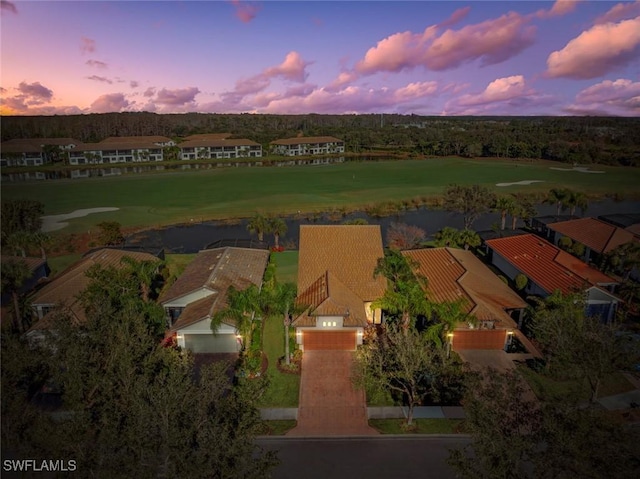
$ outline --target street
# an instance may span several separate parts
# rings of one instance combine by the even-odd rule
[[[409,477],[443,479],[456,477],[446,462],[450,448],[462,447],[470,442],[470,438],[463,436],[381,436],[375,437],[332,438],[261,438],[257,440],[258,444],[268,450],[276,450],[281,463],[273,472],[273,479],[352,479],[360,477],[370,477],[378,479],[395,479]]]

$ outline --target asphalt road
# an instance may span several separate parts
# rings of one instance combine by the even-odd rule
[[[459,436],[383,436],[377,437],[333,438],[261,438],[257,442],[267,450],[276,450],[281,463],[273,472],[273,479],[351,479],[368,477],[378,479],[399,479],[403,478],[440,479],[455,478],[454,471],[445,463],[449,453],[449,449],[462,447],[470,442],[469,437]]]

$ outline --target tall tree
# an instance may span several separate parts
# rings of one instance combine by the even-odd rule
[[[579,191],[567,190],[567,197],[565,201],[565,205],[570,209],[570,215],[574,215],[577,207],[581,210],[581,214],[584,214],[588,207],[588,199],[585,193]]]
[[[449,353],[449,342],[446,335],[452,333],[456,326],[462,322],[475,322],[474,318],[468,315],[463,309],[463,302],[460,300],[453,302],[448,302],[432,303],[431,307],[432,311],[432,321],[425,331],[426,336],[440,348],[445,344],[447,345],[447,356]]]
[[[403,223],[392,222],[387,232],[387,242],[390,248],[394,248],[400,250],[413,248],[419,246],[426,238],[426,232],[421,228]]]
[[[257,213],[249,221],[247,225],[247,230],[252,234],[257,234],[258,240],[262,242],[264,239],[264,233],[269,231],[269,222],[267,218],[261,214]]]
[[[457,212],[463,215],[464,225],[464,229],[470,229],[475,221],[483,214],[489,211],[491,207],[495,202],[495,195],[488,188],[478,185],[462,185],[452,184],[445,189],[444,198],[444,208],[449,211]]]
[[[34,200],[19,199],[17,200],[2,200],[2,209],[0,217],[3,243],[6,238],[19,231],[23,232],[34,233],[40,230],[42,225],[42,220],[41,218],[44,213],[44,206],[41,202]]]
[[[243,349],[251,343],[252,325],[256,311],[260,311],[261,293],[259,288],[253,284],[242,290],[230,286],[227,292],[227,307],[219,311],[212,317],[211,328],[215,333],[224,319],[230,319],[234,321],[241,338]]]
[[[566,201],[569,196],[570,192],[568,189],[558,188],[554,188],[550,190],[549,189],[548,198],[543,202],[556,205],[556,216],[560,215],[561,210],[566,208]]]
[[[107,246],[121,245],[125,240],[124,236],[121,230],[121,225],[119,222],[111,221],[104,221],[96,225],[99,229],[98,240],[102,245]]]
[[[492,208],[495,211],[499,212],[501,216],[501,230],[505,230],[506,219],[507,215],[510,211],[513,205],[514,201],[513,197],[509,196],[498,196]]]
[[[273,217],[269,219],[269,227],[268,231],[274,235],[274,245],[277,250],[279,247],[279,240],[281,236],[285,235],[287,231],[287,227],[286,222],[281,218],[277,217]]]
[[[31,276],[31,272],[25,261],[21,260],[10,259],[10,260],[3,262],[0,272],[1,278],[1,290],[2,294],[10,294],[12,298],[14,318],[13,316],[13,323],[14,331],[23,332],[23,314],[20,305],[20,290],[27,279]]]

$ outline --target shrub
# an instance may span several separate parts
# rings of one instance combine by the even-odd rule
[[[515,284],[517,289],[520,290],[524,290],[528,283],[528,279],[526,276],[522,274],[518,274],[515,278]]]

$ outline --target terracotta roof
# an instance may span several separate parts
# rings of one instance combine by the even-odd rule
[[[109,137],[105,139],[100,142],[102,144],[109,144],[113,143],[117,144],[136,143],[167,143],[171,141],[171,138],[166,137],[162,136],[125,136],[121,137]]]
[[[332,273],[328,271],[323,274],[304,291],[298,297],[296,301],[299,305],[309,306],[308,310],[293,321],[293,326],[316,326],[316,316],[340,316],[344,318],[343,323],[344,327],[366,326],[367,320],[364,302]]]
[[[41,146],[37,144],[25,141],[23,142],[13,142],[15,143],[3,142],[0,146],[0,151],[2,154],[11,153],[23,153],[42,152]]]
[[[300,225],[300,232],[298,276],[298,291],[304,291],[323,274],[328,271],[332,274],[363,301],[372,301],[382,296],[386,288],[386,280],[381,276],[374,278],[373,272],[377,264],[378,259],[384,256],[380,229],[379,225]]]
[[[418,273],[428,278],[427,292],[430,299],[437,302],[462,300],[466,312],[474,316],[479,320],[489,320],[500,321],[504,327],[512,327],[516,325],[505,310],[512,309],[521,309],[526,307],[526,303],[494,274],[491,270],[469,251],[451,248],[424,249],[404,251],[403,254],[416,260],[419,266]]]
[[[640,223],[639,223],[628,226],[624,229],[634,235],[635,235],[640,237]]]
[[[77,147],[72,149],[71,151],[104,151],[125,150],[148,149],[162,149],[163,147],[158,145],[153,142],[141,140],[136,142],[131,141],[115,142],[87,143],[78,145]]]
[[[322,136],[320,137],[301,137],[282,139],[276,140],[271,142],[270,144],[277,145],[293,145],[304,144],[327,143],[343,143],[343,140],[338,139],[334,137],[328,136]]]
[[[190,135],[184,138],[184,141],[199,140],[218,140],[225,139],[233,135],[230,133],[208,133],[204,134],[198,134]]]
[[[55,305],[69,310],[81,321],[85,320],[84,311],[76,298],[89,284],[90,280],[86,275],[87,270],[97,264],[107,267],[112,266],[117,268],[122,265],[121,258],[128,257],[138,261],[160,261],[156,256],[147,253],[105,248],[90,253],[47,283],[30,298],[33,306],[44,305]],[[31,329],[45,329],[51,325],[51,315],[47,315],[33,325]]]
[[[561,250],[545,240],[532,234],[488,240],[486,244],[539,286],[549,293],[558,289],[564,294],[583,290],[589,286],[595,286],[599,284],[616,284],[615,280],[590,267],[576,258]]]
[[[592,250],[598,253],[606,253],[620,245],[632,241],[639,241],[632,233],[595,218],[582,218],[573,220],[547,224],[548,228],[583,244]]]
[[[46,260],[40,257],[26,257],[18,256],[2,255],[0,258],[0,265],[10,261],[24,261],[29,269],[29,270],[33,272],[46,262]]]
[[[196,139],[183,142],[178,145],[180,148],[199,147],[220,147],[251,146],[260,146],[260,144],[254,141],[247,139]]]
[[[187,306],[171,329],[177,330],[213,315],[227,306],[227,292],[230,286],[243,290],[251,284],[260,285],[269,259],[269,251],[254,249],[230,247],[200,251],[178,279],[158,300],[163,305],[182,296],[201,289],[208,289],[214,293]],[[224,321],[228,324],[234,325],[232,321]]]

